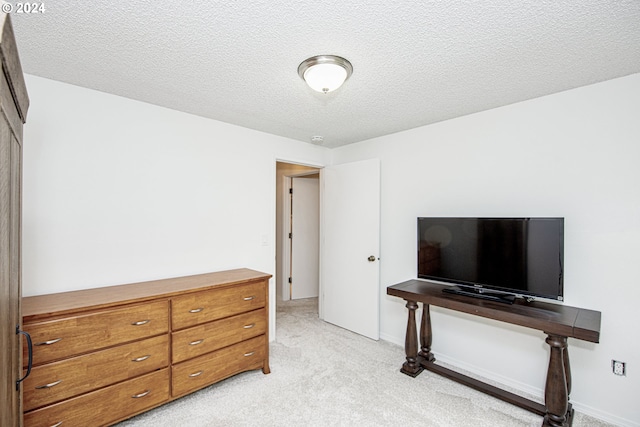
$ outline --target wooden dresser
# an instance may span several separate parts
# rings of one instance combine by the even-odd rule
[[[184,277],[23,298],[23,329],[31,335],[33,343],[33,358],[31,375],[24,381],[24,426],[40,426],[80,427],[110,425],[244,371],[258,369],[269,374],[268,321],[268,283],[270,275],[247,269],[240,269]],[[28,352],[25,345],[23,356],[26,371]]]

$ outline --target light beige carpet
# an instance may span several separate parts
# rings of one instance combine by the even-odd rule
[[[277,340],[270,345],[272,374],[265,375],[260,371],[243,373],[185,397],[121,423],[117,427],[232,426],[379,426],[500,427],[541,426],[541,417],[426,371],[414,379],[398,372],[405,356],[403,348],[384,341],[373,341],[319,320],[317,312],[317,298],[279,303],[277,311]],[[610,425],[576,412],[573,426],[606,427]]]

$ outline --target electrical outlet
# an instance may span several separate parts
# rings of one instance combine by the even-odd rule
[[[620,361],[612,360],[612,370],[615,375],[624,376],[626,375],[626,363]]]

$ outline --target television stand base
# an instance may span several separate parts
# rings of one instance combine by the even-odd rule
[[[508,304],[512,304],[515,302],[516,296],[511,294],[496,293],[492,292],[487,292],[483,289],[478,289],[466,288],[455,286],[451,286],[443,289],[442,292],[447,293],[458,295],[468,296],[476,298],[494,301]]]
[[[542,416],[542,427],[570,427],[573,420],[573,408],[569,400],[572,384],[567,342],[568,338],[577,339],[595,343],[599,342],[601,318],[601,312],[575,307],[539,302],[526,302],[522,299],[517,299],[512,305],[461,297],[442,291],[446,286],[419,280],[411,280],[387,287],[387,294],[404,299],[408,310],[407,328],[405,338],[405,361],[400,371],[415,378],[423,369],[438,374],[523,408]],[[507,323],[539,330],[547,336],[545,340],[549,347],[549,359],[544,394],[544,404],[533,401],[436,364],[434,355],[431,351],[432,333],[430,306],[434,306]],[[419,306],[422,302],[422,317],[418,331],[415,316]]]

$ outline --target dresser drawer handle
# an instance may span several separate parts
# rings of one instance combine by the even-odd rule
[[[142,357],[135,358],[130,361],[134,362],[140,362],[146,360],[152,356],[150,355],[146,355],[144,356],[140,356]]]
[[[189,374],[189,377],[193,378],[194,377],[200,376],[203,372],[202,370],[191,374]]]
[[[146,390],[146,391],[139,394],[137,394],[130,397],[134,398],[141,398],[149,394],[151,390]]]
[[[35,346],[51,345],[56,343],[62,340],[62,338],[56,338],[58,339],[49,340],[44,342],[36,343],[35,342]]]
[[[150,323],[151,320],[149,319],[140,321],[134,322],[132,322],[131,325],[135,326],[139,326],[144,325]]]
[[[254,323],[247,325],[243,326],[244,329],[249,329],[254,327],[255,325],[255,323]]]
[[[245,302],[246,301],[250,301],[254,299],[256,297],[254,296],[248,296],[250,297],[245,297],[243,298]]]
[[[255,354],[255,351],[251,351],[253,352],[246,353],[245,352],[244,357],[249,357]]]
[[[198,313],[203,311],[205,309],[202,307],[198,308],[189,310],[189,313]]]
[[[61,383],[62,381],[63,380],[60,380],[47,384],[39,386],[36,386],[35,389],[47,389],[55,386]]]
[[[51,426],[52,427],[58,427],[62,425],[63,423],[63,421],[61,421]]]
[[[191,346],[198,345],[202,343],[204,340],[205,339],[201,339],[199,340],[193,341],[188,344]]]

